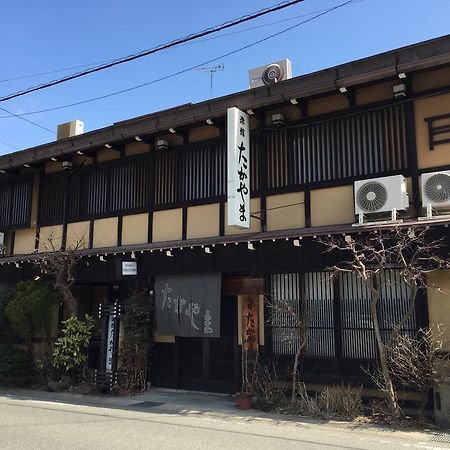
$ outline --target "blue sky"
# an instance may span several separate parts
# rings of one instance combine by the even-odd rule
[[[5,2],[2,6],[2,61],[0,73],[0,97],[81,69],[76,69],[11,81],[4,80],[104,61],[131,54],[275,4],[282,0],[261,0],[257,2],[206,0],[152,2],[141,0],[104,0],[68,2],[44,0],[36,2]],[[277,37],[213,64],[224,63],[224,69],[214,75],[213,97],[247,89],[248,84],[248,69],[288,57],[293,63],[294,76],[303,74],[450,33],[450,0],[355,0],[353,3]],[[153,80],[214,58],[309,18],[311,14],[339,4],[345,0],[306,0],[299,4],[205,39],[169,50],[52,88],[0,103],[1,107],[18,114],[26,113],[82,101]],[[79,106],[26,116],[30,120],[54,131],[58,124],[75,119],[84,120],[86,132],[121,120],[190,102],[199,102],[210,98],[209,73],[197,70],[127,93]],[[55,140],[55,135],[16,118],[5,118],[6,114],[0,110],[0,155]]]

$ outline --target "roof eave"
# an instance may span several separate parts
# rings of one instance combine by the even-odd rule
[[[0,171],[20,167],[28,163],[41,163],[52,157],[61,157],[92,148],[132,138],[137,135],[158,133],[164,130],[191,125],[224,116],[228,108],[235,106],[244,110],[262,108],[288,101],[293,98],[304,98],[334,91],[340,86],[350,87],[396,76],[400,72],[412,72],[443,65],[450,64],[450,34],[435,39],[337,66],[294,78],[269,86],[243,91],[192,105],[188,104],[116,123],[110,126],[62,140],[52,142],[24,150],[0,156]]]

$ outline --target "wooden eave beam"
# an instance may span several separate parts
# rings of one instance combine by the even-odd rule
[[[113,144],[138,135],[150,135],[173,128],[185,127],[208,119],[217,120],[224,117],[228,108],[235,106],[243,110],[265,108],[286,102],[293,98],[303,98],[327,92],[334,92],[337,86],[351,87],[396,76],[400,72],[408,73],[429,68],[450,64],[450,35],[442,37],[385,53],[302,76],[271,85],[240,92],[200,103],[167,110],[116,123],[109,127],[6,155],[0,157],[0,170],[20,167],[27,163],[40,163],[54,156],[65,155],[104,145],[106,143]]]
[[[431,228],[442,227],[448,228],[450,224],[450,218],[447,217],[442,219],[416,220],[418,219],[406,220],[399,224],[380,223],[355,227],[351,224],[339,225],[332,225],[276,231],[262,232],[247,234],[221,236],[217,237],[193,239],[160,242],[87,249],[80,251],[80,256],[89,256],[119,254],[123,253],[174,250],[182,247],[186,249],[193,247],[219,246],[224,244],[233,245],[240,243],[256,242],[261,241],[266,242],[274,240],[309,238],[319,236],[350,234],[362,233],[379,230],[387,230],[398,227],[403,228],[418,226]],[[35,253],[36,254],[21,255],[5,257],[0,258],[0,265],[9,263],[38,261],[43,258],[43,254]]]

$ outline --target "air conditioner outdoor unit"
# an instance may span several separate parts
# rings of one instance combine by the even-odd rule
[[[427,217],[432,217],[433,210],[445,210],[450,211],[450,169],[449,171],[445,171],[426,173],[422,174],[421,179],[422,206],[427,209]]]
[[[249,70],[249,89],[251,89],[262,86],[274,84],[280,81],[292,78],[292,64],[289,59],[285,59],[280,61]]]
[[[396,212],[400,210],[406,210],[409,205],[409,200],[407,192],[406,181],[402,174],[393,176],[357,181],[354,184],[355,206],[355,213],[358,215],[360,223],[362,222],[364,215],[368,215],[386,212],[390,212],[392,220],[396,220]]]

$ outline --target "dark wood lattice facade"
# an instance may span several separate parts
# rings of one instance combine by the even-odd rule
[[[185,338],[156,335],[156,359],[151,377],[155,384],[172,387],[231,392],[239,388],[239,352],[242,337],[241,296],[258,296],[261,331],[257,338],[263,354],[279,362],[287,377],[297,337],[294,323],[287,315],[270,316],[263,299],[288,300],[294,309],[304,309],[308,321],[308,344],[301,366],[303,379],[312,383],[367,382],[363,368],[377,363],[368,287],[348,273],[332,278],[328,270],[336,261],[317,247],[313,236],[356,232],[355,217],[353,183],[358,180],[402,174],[406,179],[410,206],[402,219],[415,225],[424,213],[421,203],[420,178],[423,173],[450,170],[450,145],[447,139],[450,93],[450,37],[384,55],[299,78],[265,88],[170,110],[120,123],[108,128],[0,158],[0,231],[5,232],[4,256],[0,260],[0,282],[14,282],[34,276],[33,258],[38,258],[46,239],[51,236],[56,247],[68,247],[83,237],[83,258],[78,268],[76,290],[80,300],[80,314],[95,314],[101,304],[125,301],[131,287],[142,281],[152,291],[155,278],[163,274],[222,273],[221,338]],[[252,226],[249,230],[237,230],[227,226],[227,160],[226,109],[232,105],[251,112],[251,155],[250,179]],[[410,294],[393,269],[379,274],[390,288],[383,291],[379,309],[384,336],[395,326],[407,306]],[[439,319],[446,308],[429,293],[419,297],[415,312],[402,331],[413,334],[419,327]],[[90,353],[91,368],[99,368],[103,364],[107,327],[105,323],[96,332]],[[401,68],[407,73],[405,98],[395,99],[391,94]],[[130,281],[120,273],[121,261],[138,261],[138,275]],[[284,124],[274,126],[271,114],[282,112],[286,118]],[[346,95],[335,91],[344,81],[349,84]],[[157,143],[161,139],[167,140],[169,149],[159,150]],[[71,161],[73,170],[62,170],[62,161]],[[343,76],[330,84],[329,77]]]

